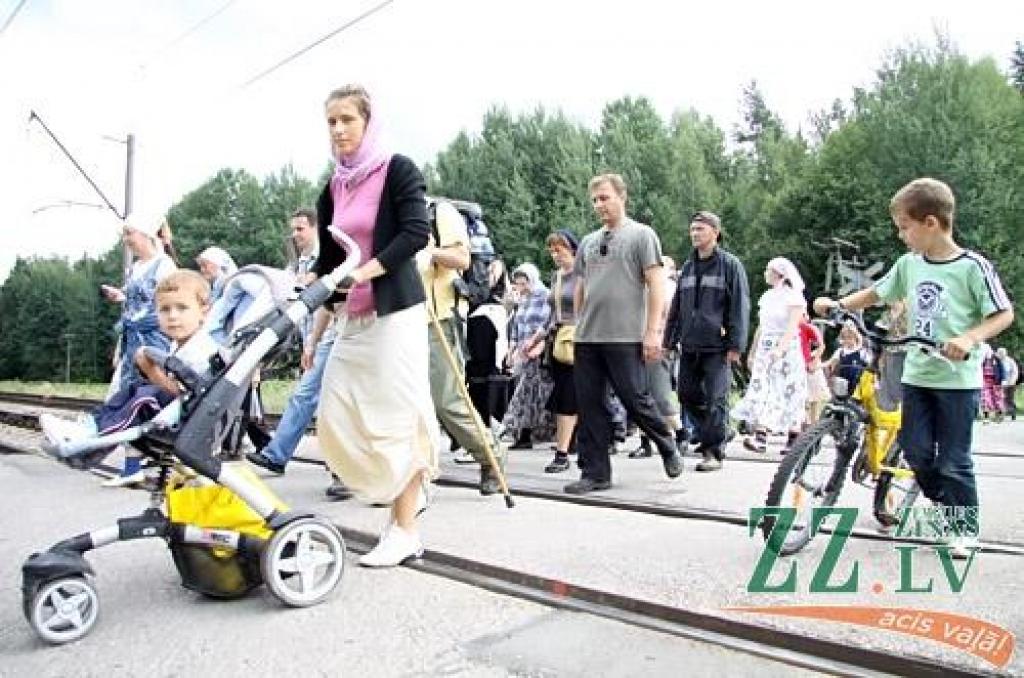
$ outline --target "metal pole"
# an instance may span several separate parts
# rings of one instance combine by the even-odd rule
[[[68,333],[64,335],[66,342],[66,354],[65,377],[65,383],[70,383],[71,350],[72,339],[75,338],[73,334]]]
[[[127,220],[132,211],[133,193],[134,149],[135,139],[134,134],[128,133],[126,140],[126,165],[125,182],[124,209],[123,218]],[[127,287],[132,259],[132,255],[126,244],[122,242],[124,275],[124,285]]]

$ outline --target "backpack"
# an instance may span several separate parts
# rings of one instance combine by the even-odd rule
[[[490,264],[496,257],[494,247],[489,235],[489,231],[482,218],[482,211],[479,204],[455,200],[445,200],[456,208],[465,221],[469,238],[470,264],[456,283],[456,291],[459,296],[467,300],[470,313],[490,297]],[[430,202],[428,206],[428,218],[435,241],[439,241],[436,219],[436,204],[439,199]]]

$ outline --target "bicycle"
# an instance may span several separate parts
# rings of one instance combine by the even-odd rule
[[[898,398],[887,398],[879,387],[884,348],[915,345],[930,355],[950,363],[941,353],[941,344],[929,338],[911,335],[898,338],[888,338],[879,332],[867,329],[859,315],[836,308],[823,323],[837,328],[847,321],[852,322],[862,336],[871,354],[871,360],[852,390],[844,377],[832,377],[831,384],[833,396],[824,408],[819,420],[797,437],[772,479],[765,502],[768,507],[791,507],[796,509],[796,518],[777,555],[785,556],[797,553],[811,541],[813,508],[834,506],[844,486],[848,468],[860,449],[850,474],[853,481],[868,486],[874,485],[873,515],[885,530],[896,524],[903,512],[912,506],[921,491],[897,441],[902,416]],[[760,524],[766,543],[775,526],[777,516],[765,515]]]

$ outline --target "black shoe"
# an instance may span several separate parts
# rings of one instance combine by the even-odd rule
[[[611,487],[611,482],[594,480],[585,477],[577,481],[569,484],[564,487],[564,491],[569,494],[578,495],[586,494],[592,492],[606,490]]]
[[[529,431],[525,431],[520,434],[516,441],[508,448],[511,450],[523,450],[532,449],[533,445],[532,446],[531,434]]]
[[[484,496],[490,496],[501,492],[501,489],[497,474],[492,471],[491,467],[487,466],[481,466],[481,472],[479,490],[480,494]]]
[[[325,493],[328,498],[333,501],[342,501],[352,498],[353,492],[336,476],[332,475],[332,484],[327,488]]]
[[[663,465],[666,475],[670,478],[677,478],[683,471],[683,463],[682,458],[678,453],[674,453],[663,458]]]
[[[559,473],[568,470],[570,467],[570,462],[568,453],[556,452],[554,459],[544,468],[544,473]]]
[[[285,465],[272,460],[261,451],[256,452],[251,452],[246,454],[246,458],[250,463],[279,475],[285,474]]]
[[[634,459],[651,457],[653,454],[650,441],[646,436],[641,436],[641,440],[640,445],[637,449],[632,451],[628,454],[628,458]]]

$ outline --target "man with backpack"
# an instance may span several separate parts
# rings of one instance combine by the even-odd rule
[[[456,207],[446,200],[432,200],[428,207],[428,216],[431,223],[431,241],[417,256],[417,263],[426,293],[430,314],[436,317],[449,347],[456,360],[458,369],[452,369],[440,337],[432,328],[429,334],[429,357],[431,394],[437,416],[445,430],[481,465],[480,493],[486,495],[495,494],[500,490],[497,475],[491,467],[486,452],[486,441],[481,440],[469,404],[462,398],[458,380],[463,379],[464,360],[460,316],[466,312],[459,307],[463,279],[459,272],[471,266],[470,239],[465,219]],[[492,435],[491,445],[500,464],[503,458],[497,439]]]

